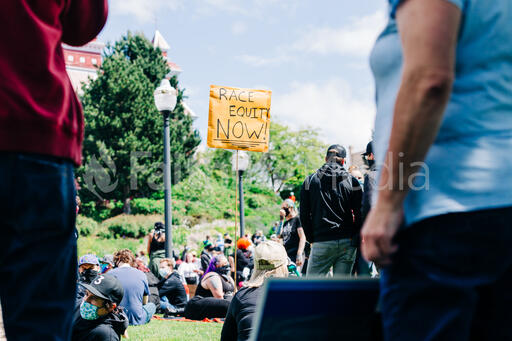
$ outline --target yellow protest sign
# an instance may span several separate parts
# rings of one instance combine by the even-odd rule
[[[209,115],[207,146],[214,148],[234,149],[261,152],[267,152],[269,139],[270,119],[271,91],[265,90],[246,89],[211,85],[210,90]]]

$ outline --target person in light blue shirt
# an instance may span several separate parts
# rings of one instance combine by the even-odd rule
[[[124,296],[119,305],[123,308],[128,318],[130,325],[141,325],[149,322],[156,311],[156,306],[153,302],[148,302],[149,293],[149,287],[146,275],[141,271],[133,267],[135,263],[135,257],[131,251],[127,249],[123,249],[114,254],[114,261],[116,268],[108,272],[118,279],[124,290]]]
[[[511,318],[512,288],[512,179],[509,175],[512,168],[512,0],[389,0],[389,22],[375,44],[370,60],[376,83],[376,97],[377,109],[374,145],[377,166],[380,170],[376,200],[362,230],[362,249],[364,257],[381,265],[381,298],[385,339],[390,340],[466,340],[470,338],[497,340],[512,339]]]

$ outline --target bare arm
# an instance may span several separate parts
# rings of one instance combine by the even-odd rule
[[[143,305],[146,305],[148,302],[149,297],[148,295],[144,295],[143,298]]]
[[[304,231],[305,230],[301,227],[299,227],[298,226],[297,231],[299,238],[299,244],[297,254],[298,257],[297,258],[296,264],[300,267],[303,263],[303,254],[306,242],[306,237]]]
[[[147,252],[148,258],[150,254],[151,245],[151,242],[153,238],[153,232],[152,232],[148,235]]]
[[[212,295],[216,298],[224,298],[224,294],[222,284],[222,282],[219,275],[215,274],[212,273],[210,276],[206,275],[208,276],[206,280],[204,280],[207,289],[209,289],[212,293]]]
[[[393,124],[387,153],[380,180],[378,201],[370,213],[362,231],[363,243],[363,255],[368,259],[384,266],[390,262],[389,255],[396,251],[396,245],[392,245],[392,239],[402,220],[402,205],[407,194],[409,177],[416,171],[419,162],[424,159],[438,132],[446,105],[449,98],[454,77],[455,52],[461,16],[460,10],[454,5],[444,0],[408,0],[401,5],[397,12],[397,20],[402,43],[404,60],[402,81],[395,105]],[[403,175],[398,174],[399,163],[403,164]]]

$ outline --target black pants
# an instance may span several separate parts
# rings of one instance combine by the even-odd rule
[[[395,341],[426,340],[512,340],[512,328],[509,324],[512,320],[512,224],[512,208],[503,208],[469,212],[447,214],[423,220],[398,233],[395,240],[399,246],[391,264],[381,270],[381,303],[385,340]]]
[[[225,318],[231,300],[224,299],[220,299],[212,297],[208,297],[194,296],[188,303],[185,309],[185,317],[189,319],[196,320],[202,320],[205,318]]]

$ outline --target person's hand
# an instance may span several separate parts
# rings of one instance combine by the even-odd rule
[[[403,208],[399,209],[377,203],[374,209],[372,209],[366,219],[361,232],[361,247],[363,256],[367,261],[371,261],[380,266],[390,265],[391,261],[391,255],[398,250],[398,246],[392,242],[392,240],[398,229],[403,219]]]
[[[283,220],[285,218],[286,214],[286,213],[282,208],[279,213],[280,213],[280,220]]]
[[[296,262],[295,262],[297,266],[302,266],[304,262],[303,255],[301,254],[297,254],[296,258]]]

